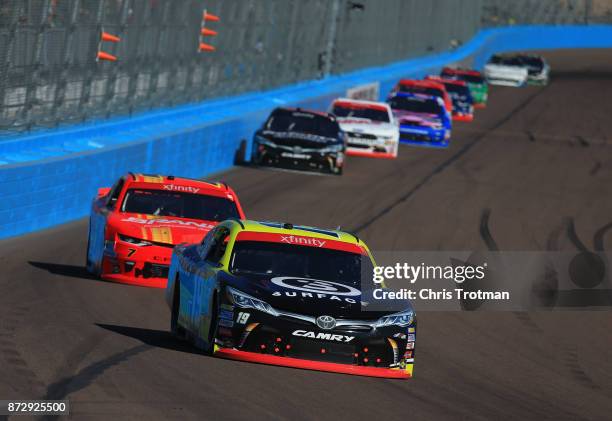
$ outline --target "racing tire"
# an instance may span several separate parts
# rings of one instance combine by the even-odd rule
[[[177,276],[174,285],[172,303],[171,310],[170,331],[173,336],[178,339],[184,340],[186,337],[186,333],[184,328],[179,324],[178,320],[180,304],[180,280],[177,274]]]
[[[88,237],[86,250],[85,263],[85,270],[95,278],[99,278],[101,274],[101,270],[100,269],[101,265],[96,265],[92,262],[91,262],[89,258],[91,230],[91,226],[90,224],[88,231]]]
[[[214,352],[215,339],[217,335],[218,325],[217,317],[218,319],[218,302],[217,293],[213,297],[213,302],[211,308],[212,309],[210,323],[208,331],[208,337],[205,344],[203,344],[203,351],[207,354],[211,356]]]
[[[234,158],[234,165],[245,165],[246,161],[246,151],[247,147],[246,140],[244,140],[244,139],[240,141],[240,145],[238,149],[236,150]]]

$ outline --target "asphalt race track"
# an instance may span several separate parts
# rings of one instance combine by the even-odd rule
[[[168,336],[169,314],[160,290],[119,285],[90,279],[83,268],[88,221],[81,221],[0,243],[0,399],[70,399],[73,417],[163,419],[419,419],[609,419],[612,412],[612,314],[609,307],[589,311],[535,312],[420,313],[414,380],[404,381],[375,379],[241,363],[208,357]],[[612,250],[612,56],[612,51],[593,50],[544,53],[554,70],[549,87],[491,88],[488,108],[478,111],[474,124],[456,124],[448,151],[402,146],[396,161],[350,158],[343,177],[324,177],[246,168],[235,169],[219,176],[235,188],[249,217],[358,231],[373,250]]]

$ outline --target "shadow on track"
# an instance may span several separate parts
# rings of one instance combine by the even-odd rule
[[[125,326],[104,324],[97,323],[95,325],[111,332],[136,339],[147,345],[155,347],[193,354],[207,355],[198,350],[196,347],[188,343],[177,339],[168,331]]]
[[[94,280],[102,282],[107,282],[103,280],[98,278],[97,278],[88,272],[84,266],[80,266],[59,264],[43,262],[32,261],[28,261],[29,264],[34,267],[45,270],[52,274],[65,276],[70,277]]]

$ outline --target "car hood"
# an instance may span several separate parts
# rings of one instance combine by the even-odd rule
[[[397,126],[391,123],[388,123],[359,118],[337,118],[338,121],[342,130],[346,132],[367,133],[377,135],[391,135],[397,130]]]
[[[434,127],[439,125],[443,122],[439,115],[434,114],[424,113],[420,113],[405,111],[396,111],[395,115],[400,125],[419,125],[427,127]]]
[[[305,278],[258,275],[247,275],[235,276],[223,273],[225,284],[254,297],[264,301],[278,311],[288,312],[317,317],[321,315],[329,315],[337,318],[367,320],[374,320],[392,311],[384,312],[365,311],[367,304],[362,309],[360,288],[335,282]],[[408,301],[406,305],[409,309],[410,305]]]
[[[308,145],[312,147],[322,147],[332,143],[338,142],[337,138],[322,136],[314,134],[297,132],[283,132],[267,130],[261,130],[256,133],[257,136],[264,138],[270,141],[281,145],[292,146],[301,146]]]
[[[167,216],[158,216],[127,213],[115,213],[110,216],[108,220],[109,227],[112,227],[118,233],[136,238],[165,244],[194,243],[200,242],[207,232],[216,226],[217,222]]]
[[[485,67],[485,72],[488,73],[502,74],[519,75],[527,75],[527,69],[523,67],[505,65],[493,64],[487,64]]]

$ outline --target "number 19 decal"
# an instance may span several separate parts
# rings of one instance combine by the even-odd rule
[[[250,313],[243,312],[239,312],[237,316],[236,321],[239,324],[246,324],[250,316]]]

